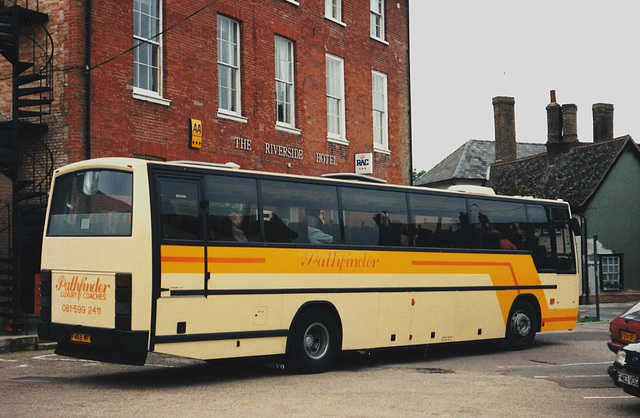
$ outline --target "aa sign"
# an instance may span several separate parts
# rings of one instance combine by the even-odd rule
[[[202,124],[201,120],[190,119],[190,147],[193,148],[200,149],[202,146]]]

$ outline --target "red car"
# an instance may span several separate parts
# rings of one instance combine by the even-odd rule
[[[611,340],[608,344],[609,349],[615,353],[616,353],[623,347],[629,344],[640,340],[640,302],[623,313],[610,322],[609,333]]]

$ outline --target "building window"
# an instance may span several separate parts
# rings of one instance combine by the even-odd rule
[[[601,275],[601,282],[602,290],[623,290],[622,265],[622,255],[600,255]]]
[[[370,34],[373,38],[384,41],[385,34],[384,33],[384,0],[370,0],[370,8],[371,30]]]
[[[327,54],[326,57],[326,75],[327,97],[327,111],[328,133],[328,139],[346,143],[345,126],[344,66],[344,62],[342,58]]]
[[[219,115],[241,116],[240,61],[240,24],[236,21],[220,15],[217,16],[217,45],[218,77]]]
[[[285,127],[292,128],[295,126],[294,83],[294,55],[293,41],[277,36],[275,38],[275,79],[277,124]]]
[[[373,135],[374,149],[388,151],[388,117],[387,102],[387,75],[373,70],[372,75],[372,105],[373,127]]]
[[[156,100],[164,105],[170,103],[161,97],[162,93],[162,71],[161,2],[157,0],[134,0],[133,5],[134,61],[134,97],[151,100]]]
[[[331,20],[338,22],[342,22],[342,0],[325,0],[325,17]]]

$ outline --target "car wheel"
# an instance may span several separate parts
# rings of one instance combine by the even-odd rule
[[[507,349],[514,350],[519,350],[527,348],[531,345],[535,337],[538,327],[538,320],[536,312],[530,303],[526,301],[516,301],[512,307],[507,321],[506,328],[505,344]]]
[[[325,310],[314,308],[302,312],[296,320],[291,329],[287,344],[287,367],[294,372],[303,373],[317,373],[325,371],[333,364],[339,349],[339,336],[338,327],[333,316]]]

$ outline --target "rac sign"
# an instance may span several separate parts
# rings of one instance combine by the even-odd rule
[[[373,153],[360,153],[355,155],[355,174],[373,174]]]

